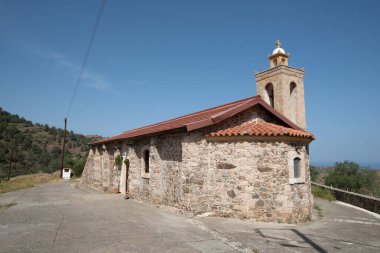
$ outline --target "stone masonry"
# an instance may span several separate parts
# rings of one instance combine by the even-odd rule
[[[273,84],[274,92],[274,108],[302,128],[306,129],[305,103],[304,92],[304,69],[298,69],[286,66],[279,66],[256,74],[256,93],[261,96],[265,98],[265,89],[266,85],[270,83]],[[295,111],[296,116],[293,119],[291,111],[290,84],[293,83],[296,85],[296,91],[297,102],[295,106],[296,113]]]

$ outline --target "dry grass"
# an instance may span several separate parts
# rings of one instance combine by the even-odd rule
[[[54,182],[60,180],[60,172],[58,171],[51,174],[44,173],[40,173],[36,174],[19,176],[12,178],[8,181],[6,181],[0,182],[0,193],[3,193],[17,190],[32,187],[36,185],[45,183]]]

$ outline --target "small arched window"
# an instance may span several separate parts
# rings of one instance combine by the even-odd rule
[[[297,111],[298,107],[297,96],[297,87],[296,83],[292,82],[290,84],[290,106],[291,112],[290,117],[291,115],[291,120],[295,123],[297,123]]]
[[[143,154],[144,164],[144,171],[145,173],[149,173],[149,150],[144,150]]]
[[[273,61],[273,66],[276,67],[278,66],[277,60],[275,58]]]
[[[297,157],[295,159],[294,157],[293,164],[294,178],[297,178],[301,177],[301,166],[300,168],[301,159]]]
[[[265,87],[265,95],[264,99],[270,106],[274,107],[274,94],[273,85],[272,83],[268,83]]]

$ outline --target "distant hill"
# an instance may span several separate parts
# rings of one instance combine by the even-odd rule
[[[4,110],[0,106],[0,179],[7,177],[11,161],[12,163],[11,176],[33,173],[40,171],[43,172],[51,172],[59,170],[61,161],[61,148],[64,131],[60,128],[52,127],[27,120],[22,117],[10,113]],[[87,135],[77,134],[72,131],[68,131],[65,151],[65,166],[72,167],[78,164],[84,164],[89,148],[87,144],[103,137],[92,135]],[[11,156],[13,150],[13,158]]]

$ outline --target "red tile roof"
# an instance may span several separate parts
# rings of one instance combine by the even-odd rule
[[[216,137],[235,136],[288,136],[293,137],[308,138],[314,141],[315,137],[311,134],[302,130],[297,130],[292,128],[286,127],[263,121],[251,121],[253,122],[246,123],[238,126],[232,127],[214,132],[210,133],[208,136]]]
[[[265,108],[286,125],[294,129],[300,129],[299,127],[275,110],[260,98],[260,96],[255,96],[240,100],[212,108],[189,114],[176,118],[140,128],[124,132],[115,136],[91,143],[92,144],[97,144],[132,138],[159,133],[171,130],[181,129],[181,128],[189,132],[190,131],[212,125],[231,117],[257,104],[259,104]]]

